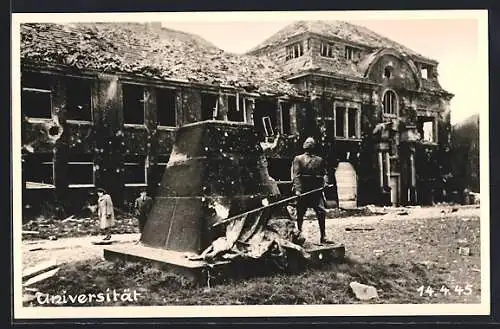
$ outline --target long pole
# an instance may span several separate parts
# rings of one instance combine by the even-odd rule
[[[304,196],[312,194],[323,190],[326,188],[330,188],[334,186],[333,183],[332,185],[328,185],[324,187],[318,188],[304,193],[298,196],[294,196],[290,197],[280,200],[277,201],[268,205],[257,208],[237,215],[216,223],[212,225],[212,227],[216,227],[220,225],[222,225],[229,222],[246,215],[257,212],[285,203],[295,200]]]

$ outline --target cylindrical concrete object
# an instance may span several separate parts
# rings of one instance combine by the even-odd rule
[[[336,170],[335,175],[337,181],[337,185],[339,201],[339,207],[344,208],[355,208],[357,205],[357,175],[355,170],[351,163],[347,162],[340,162]]]

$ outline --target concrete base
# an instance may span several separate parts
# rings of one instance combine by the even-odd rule
[[[207,262],[200,260],[191,260],[187,258],[192,254],[181,252],[149,247],[141,245],[129,245],[127,246],[118,246],[108,247],[103,249],[103,256],[105,260],[112,261],[120,260],[134,262],[141,262],[146,263],[158,269],[174,273],[180,275],[193,282],[198,282],[204,279],[204,270],[209,268],[213,269],[219,267],[227,266],[230,262],[219,262],[209,266]]]
[[[345,249],[344,245],[335,245],[314,245],[310,247],[306,248],[306,250],[311,256],[311,262],[314,264],[321,264],[336,261],[342,261],[345,256]]]
[[[194,254],[149,247],[141,245],[133,245],[131,246],[111,246],[103,249],[103,256],[105,260],[112,261],[120,260],[134,262],[142,262],[164,271],[168,271],[182,276],[194,283],[202,283],[206,281],[207,269],[212,273],[224,273],[230,276],[235,273],[244,271],[245,266],[256,267],[262,267],[258,260],[250,260],[242,262],[220,261],[214,264],[210,264],[202,260],[190,260],[188,256],[195,256]],[[305,249],[312,256],[308,265],[317,266],[330,262],[344,260],[345,248],[343,245],[311,245]],[[294,262],[290,257],[289,269],[293,272],[297,269],[303,268],[306,264],[297,257]]]

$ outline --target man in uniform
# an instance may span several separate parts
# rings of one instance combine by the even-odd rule
[[[138,218],[139,224],[140,233],[142,234],[144,229],[147,218],[147,216],[152,207],[153,201],[152,203],[152,198],[147,195],[147,191],[148,190],[145,189],[141,190],[140,195],[135,201],[134,206],[135,213]]]
[[[299,231],[302,231],[303,218],[307,209],[310,208],[314,209],[317,217],[320,231],[320,243],[332,243],[326,239],[325,224],[326,211],[325,202],[323,191],[321,191],[307,195],[301,197],[301,194],[313,190],[327,186],[328,179],[325,162],[321,157],[313,154],[313,151],[316,145],[315,141],[312,137],[308,137],[303,144],[304,153],[295,157],[292,166],[293,188],[298,198],[296,207],[297,211],[297,227]]]

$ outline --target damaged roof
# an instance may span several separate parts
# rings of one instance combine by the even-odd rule
[[[64,65],[80,69],[88,69],[106,72],[117,72],[167,80],[179,80],[210,85],[236,87],[251,92],[276,95],[299,95],[293,85],[282,78],[285,74],[280,67],[268,59],[245,55],[229,54],[200,37],[190,34],[149,24],[133,23],[79,23],[65,24],[43,23],[27,23],[21,25],[21,61]]]
[[[313,33],[328,37],[338,38],[343,40],[375,49],[386,48],[392,48],[404,54],[426,60],[435,63],[435,60],[426,57],[407,47],[388,38],[374,32],[367,28],[344,21],[339,20],[325,21],[317,20],[315,21],[298,21],[287,26],[282,29],[252,49],[247,53],[252,53],[260,49],[278,44],[285,43],[293,37],[303,33]]]
[[[414,60],[437,64],[435,60],[424,56],[405,46],[372,31],[367,28],[344,21],[321,21],[298,21],[285,27],[248,52],[246,53],[263,58],[272,59],[283,68],[288,77],[306,72],[331,73],[337,76],[365,80],[366,69],[379,53],[385,49],[394,49],[403,56]],[[315,59],[311,55],[312,49],[305,50],[304,55],[286,63],[279,63],[276,59],[266,55],[270,54],[269,49],[283,44],[304,33],[311,33],[327,37],[337,38],[359,46],[366,49],[358,60],[353,61],[341,56],[330,58],[326,61]],[[432,92],[446,92],[439,83],[438,78],[428,79],[422,79],[421,83],[422,90]]]

